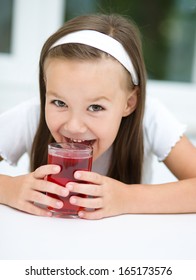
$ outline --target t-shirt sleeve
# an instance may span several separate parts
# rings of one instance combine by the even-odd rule
[[[0,115],[0,129],[1,133],[0,142],[0,154],[2,158],[6,160],[9,164],[16,165],[21,156],[26,152],[30,154],[32,143],[37,129],[39,116],[39,101],[36,99],[31,99],[25,102],[24,102],[9,110]]]
[[[181,138],[186,130],[186,126],[178,121],[174,115],[170,112],[169,112],[165,106],[161,104],[158,100],[149,98],[147,100],[146,109],[144,117],[144,125],[145,135],[147,136],[147,140],[149,148],[157,157],[159,161],[163,161],[167,157],[171,150]]]

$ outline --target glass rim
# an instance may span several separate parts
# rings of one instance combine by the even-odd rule
[[[84,153],[84,154],[88,153],[92,153],[93,151],[93,147],[90,145],[84,143],[80,143],[70,142],[72,143],[64,142],[53,142],[48,144],[48,150],[61,151],[67,153],[65,152],[71,153],[69,152],[76,153]]]

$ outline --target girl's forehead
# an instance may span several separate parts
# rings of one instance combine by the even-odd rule
[[[103,57],[94,59],[84,59],[86,60],[78,59],[73,59],[62,57],[47,57],[44,63],[44,73],[46,76],[48,71],[53,72],[66,71],[71,72],[71,71],[76,73],[80,71],[84,71],[86,75],[91,75],[94,73],[101,72],[102,74],[106,74],[107,76],[112,75],[116,75],[120,78],[125,82],[130,82],[131,77],[127,70],[121,65],[119,61],[109,55],[104,55]]]
[[[45,66],[45,79],[47,90],[53,89],[57,92],[62,90],[71,92],[72,91],[80,89],[80,91],[86,90],[90,92],[100,92],[121,90],[126,91],[131,87],[127,85],[132,81],[129,74],[119,62],[112,58],[104,58],[97,60],[78,60],[59,58],[53,58],[47,60]]]
[[[86,64],[90,66],[99,65],[103,67],[107,65],[112,65],[112,67],[118,66],[117,67],[122,66],[120,67],[124,68],[116,59],[109,55],[103,53],[103,56],[98,58],[81,59],[72,57],[73,58],[68,58],[63,56],[49,57],[51,56],[45,58],[44,65],[45,68],[50,64],[52,63],[53,65],[56,64],[73,64],[84,65]]]

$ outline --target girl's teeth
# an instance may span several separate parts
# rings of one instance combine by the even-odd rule
[[[84,140],[78,139],[66,138],[66,141],[70,143],[83,143],[89,145],[94,145],[92,144],[96,141],[94,140]]]
[[[72,139],[70,140],[76,143],[80,143],[84,141],[82,140],[80,140]]]

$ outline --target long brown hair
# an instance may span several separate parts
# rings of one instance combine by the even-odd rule
[[[111,161],[107,175],[120,181],[126,183],[140,183],[142,174],[143,156],[143,128],[142,124],[145,102],[146,74],[142,52],[140,36],[138,29],[133,22],[126,18],[119,15],[111,15],[96,14],[92,15],[87,15],[79,16],[67,22],[55,33],[46,41],[42,49],[40,58],[39,69],[40,98],[41,102],[40,120],[37,132],[32,146],[31,163],[31,171],[42,165],[47,163],[47,144],[54,140],[46,124],[45,117],[45,93],[46,91],[44,79],[44,63],[47,57],[65,57],[69,59],[77,59],[88,60],[99,59],[103,56],[103,52],[88,46],[80,44],[69,44],[58,46],[49,50],[52,44],[62,37],[69,33],[80,30],[95,30],[111,36],[122,44],[131,58],[133,64],[139,79],[139,90],[137,103],[137,107],[132,114],[122,119],[119,130],[113,145],[112,156]],[[130,75],[130,85],[132,83]]]

